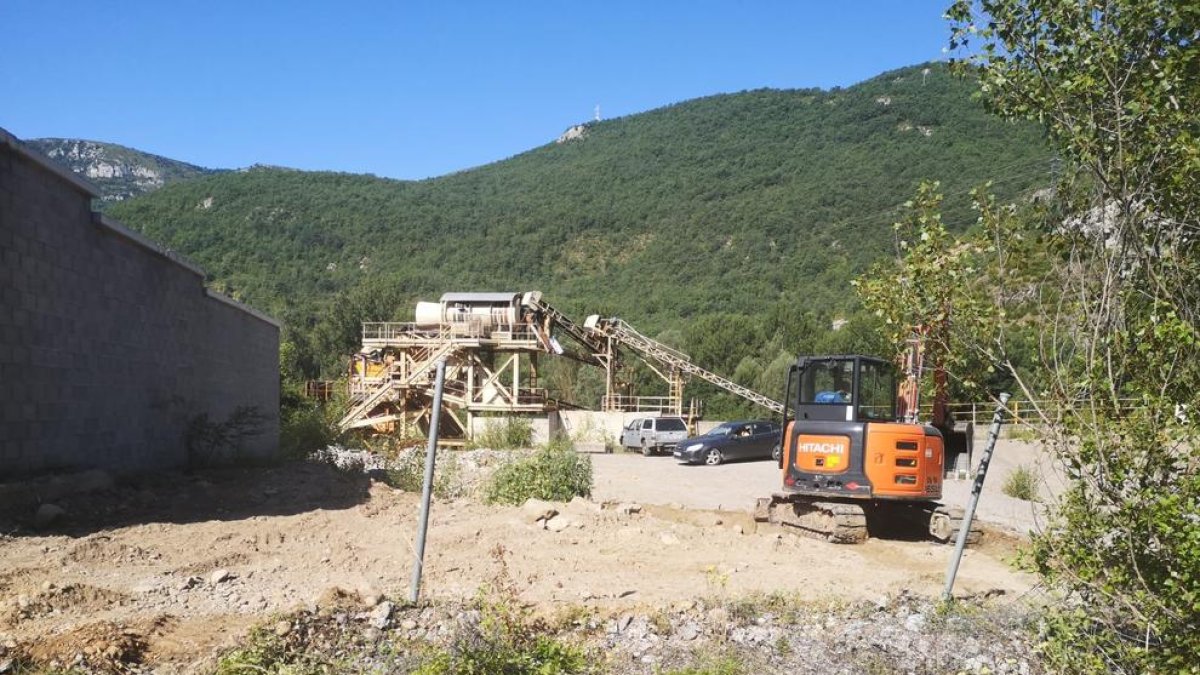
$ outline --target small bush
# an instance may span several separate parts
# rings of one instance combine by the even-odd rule
[[[508,417],[501,420],[490,420],[472,444],[476,447],[497,450],[528,448],[532,446],[533,432],[532,422],[526,418],[514,417]]]
[[[519,458],[500,466],[484,486],[484,500],[489,503],[520,504],[530,498],[535,498],[552,501],[568,501],[576,496],[590,497],[593,484],[592,464],[590,456],[576,452],[569,439],[557,439],[529,456]]]
[[[317,674],[323,672],[332,665],[320,656],[293,649],[269,627],[261,626],[252,630],[242,646],[221,656],[215,668],[215,675],[256,675],[260,674],[297,675]]]
[[[314,401],[303,401],[294,406],[281,408],[280,441],[280,453],[284,459],[303,459],[338,442],[342,435],[330,406]]]
[[[425,458],[425,448],[413,446],[399,452],[393,458],[389,458],[383,471],[383,479],[385,483],[394,488],[406,491],[419,492],[423,489]],[[463,493],[457,455],[450,451],[441,448],[437,454],[435,462],[433,494],[441,499],[459,497]]]
[[[1026,466],[1022,465],[1016,468],[1006,479],[1002,487],[1004,494],[1014,498],[1029,501],[1035,501],[1038,495],[1036,474]]]
[[[498,545],[491,553],[500,566],[494,581],[482,589],[476,600],[479,617],[478,623],[466,623],[448,649],[439,650],[415,672],[420,675],[473,675],[477,674],[520,675],[528,674],[547,675],[567,675],[589,672],[589,660],[584,650],[555,638],[546,622],[533,617],[531,611],[522,603],[507,567],[504,548]]]

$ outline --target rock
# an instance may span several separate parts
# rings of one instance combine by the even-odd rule
[[[529,499],[522,505],[521,509],[528,522],[535,523],[542,521],[548,521],[558,514],[558,510],[548,502],[537,499]]]
[[[582,139],[585,138],[587,131],[587,126],[582,124],[570,127],[556,139],[556,144],[561,144]]]
[[[19,609],[24,610],[29,608],[30,604],[30,598],[26,595],[22,594],[17,596],[16,602]]]
[[[370,587],[365,587],[358,592],[365,608],[373,608],[384,600],[384,595],[378,591]]]
[[[388,627],[394,606],[392,602],[388,601],[384,601],[374,608],[369,617],[369,622],[372,627],[382,630]]]
[[[0,674],[12,672],[13,668],[13,658],[6,659],[0,660]]]
[[[201,579],[199,577],[189,576],[181,582],[178,588],[179,591],[185,591],[190,589],[201,583]]]
[[[545,529],[555,532],[560,532],[564,530],[573,523],[565,517],[560,515],[557,515],[545,521]]]
[[[43,503],[37,510],[34,517],[34,526],[39,529],[48,527],[65,517],[66,512],[63,508],[51,503]]]
[[[700,632],[698,628],[695,624],[689,622],[689,623],[683,625],[677,632],[677,636],[684,641],[693,641],[698,637]]]
[[[673,534],[669,532],[663,532],[659,538],[662,544],[667,545],[675,545],[679,543],[679,539]]]
[[[907,617],[905,621],[905,628],[910,631],[917,632],[923,628],[926,622],[926,619],[924,615],[919,613],[914,613]]]
[[[209,581],[212,586],[229,580],[233,578],[233,575],[226,569],[217,569],[210,574]]]
[[[643,510],[641,504],[630,502],[625,502],[618,505],[617,509],[619,513],[626,515],[639,513]]]
[[[618,633],[625,631],[633,620],[633,614],[626,613],[619,617],[616,625]]]
[[[739,524],[732,526],[732,531],[736,534],[741,535],[745,534],[745,530],[743,526]]]
[[[288,635],[292,629],[290,622],[282,620],[275,624],[274,629],[275,634],[281,637]]]
[[[414,630],[418,626],[417,622],[411,619],[405,619],[401,624],[401,628],[409,631]]]

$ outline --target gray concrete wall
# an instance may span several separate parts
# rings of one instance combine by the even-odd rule
[[[265,416],[259,435],[245,440],[241,449],[248,456],[265,457],[278,451],[279,325],[271,319],[204,289],[202,272],[118,224],[91,212],[91,186],[32,153],[0,128],[0,479],[53,470],[99,468],[121,471],[175,467],[189,462],[186,439],[189,427],[200,415],[221,423],[238,407],[251,406]]]

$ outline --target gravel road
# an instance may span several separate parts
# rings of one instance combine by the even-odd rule
[[[749,461],[713,466],[679,464],[670,456],[643,457],[639,453],[593,455],[595,482],[594,496],[597,500],[634,501],[646,504],[677,504],[690,509],[738,511],[752,511],[756,498],[768,496],[780,486],[780,471],[773,461]],[[1051,499],[1061,491],[1062,482],[1042,452],[1033,444],[1010,440],[1001,440],[997,445],[976,515],[983,522],[1019,533],[1027,533],[1043,521],[1041,505],[1013,498],[1003,494],[1003,485],[1008,476],[1020,466],[1026,466],[1041,475],[1043,501]],[[963,507],[967,505],[973,480],[950,480],[945,485],[943,500],[946,504]],[[982,452],[984,442],[982,438],[977,441],[976,460]]]

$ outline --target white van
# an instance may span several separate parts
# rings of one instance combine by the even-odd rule
[[[678,444],[688,438],[688,430],[685,421],[679,417],[647,417],[633,419],[622,431],[621,446],[627,450],[640,450],[646,456],[658,453],[672,453]]]

